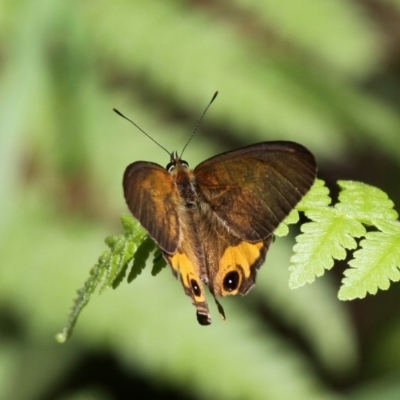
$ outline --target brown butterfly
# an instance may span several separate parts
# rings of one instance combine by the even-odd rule
[[[313,155],[303,145],[287,141],[272,141],[259,143],[217,155],[201,163],[192,171],[176,152],[170,155],[170,161],[165,168],[155,163],[142,161],[134,162],[127,167],[123,180],[124,195],[129,209],[161,249],[166,260],[182,283],[186,294],[190,296],[197,311],[198,322],[202,325],[210,325],[211,319],[203,285],[208,287],[215,299],[228,295],[247,294],[255,283],[257,271],[263,263],[272,240],[274,231],[312,186],[316,175],[316,163]],[[216,299],[220,315],[225,319],[223,308]]]

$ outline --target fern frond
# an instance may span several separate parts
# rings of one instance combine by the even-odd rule
[[[343,283],[338,295],[340,300],[349,300],[365,297],[367,293],[374,294],[379,290],[388,290],[391,281],[395,282],[400,280],[400,225],[398,221],[386,221],[384,224],[381,220],[377,227],[382,231],[375,232],[368,232],[365,237],[360,243],[361,248],[354,253],[354,259],[349,262],[350,268],[344,272],[345,277],[342,282]]]
[[[335,260],[344,260],[347,256],[347,250],[356,250],[353,255],[353,259],[349,261],[350,268],[344,272],[343,284],[339,292],[339,299],[348,300],[365,297],[367,293],[374,294],[380,289],[387,289],[392,281],[400,281],[400,229],[397,212],[393,208],[394,204],[382,190],[359,182],[347,181],[338,181],[341,190],[337,204],[330,206],[330,199],[327,195],[327,190],[321,181],[316,181],[314,187],[304,198],[298,207],[311,221],[301,227],[302,234],[298,236],[291,262],[289,284],[292,289],[311,282],[333,266]],[[358,238],[364,238],[358,243]]]
[[[132,260],[135,254],[147,237],[146,233],[137,221],[130,216],[125,215],[120,218],[125,232],[121,235],[108,237],[105,241],[110,250],[106,251],[99,257],[98,261],[90,271],[90,276],[82,288],[78,290],[78,295],[68,316],[67,322],[61,333],[56,335],[56,340],[61,343],[65,342],[69,338],[72,333],[73,328],[81,312],[86,305],[97,288],[101,285],[100,292],[109,287],[117,287],[125,275],[129,264]],[[143,262],[144,264],[147,257],[140,261],[140,254],[135,259],[138,263]]]
[[[338,181],[341,191],[338,198],[338,203],[333,206],[328,190],[323,181],[317,179],[312,188],[298,205],[280,225],[274,233],[277,236],[286,236],[289,230],[288,225],[299,221],[298,211],[302,211],[310,221],[301,226],[301,234],[297,236],[293,255],[291,259],[289,286],[293,289],[312,282],[334,266],[334,260],[346,260],[348,250],[355,250],[353,258],[349,263],[350,268],[344,272],[343,284],[339,292],[339,299],[346,300],[365,297],[367,293],[374,294],[380,289],[387,289],[392,281],[400,281],[400,224],[397,220],[398,214],[393,208],[394,204],[385,193],[377,188],[361,183],[349,181]],[[70,313],[65,328],[56,338],[60,342],[67,340],[80,313],[96,289],[100,286],[100,292],[109,287],[116,288],[127,274],[129,263],[133,263],[127,279],[129,283],[140,275],[150,255],[156,248],[154,242],[145,232],[138,222],[130,216],[122,216],[124,234],[109,237],[105,240],[110,250],[104,252],[90,272],[90,276],[83,288],[78,291],[78,296]],[[166,264],[159,249],[156,249],[153,261],[152,275],[156,275]]]

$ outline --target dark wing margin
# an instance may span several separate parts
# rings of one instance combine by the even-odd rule
[[[250,242],[264,240],[271,235],[277,227],[310,189],[315,179],[317,169],[315,159],[311,152],[303,146],[293,142],[283,141],[275,141],[256,144],[213,157],[199,164],[194,170],[198,192],[202,200],[208,204],[213,212],[237,237]]]
[[[163,167],[155,163],[139,161],[131,164],[126,168],[123,179],[123,183],[124,195],[128,206],[133,215],[148,232],[162,250],[169,254],[175,253],[179,245],[180,235],[180,229],[178,213],[179,198],[175,185],[171,176]]]

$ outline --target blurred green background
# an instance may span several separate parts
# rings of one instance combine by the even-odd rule
[[[255,142],[278,139],[296,140],[312,149],[319,163],[319,176],[327,181],[335,195],[337,178],[358,180],[381,187],[400,205],[400,0],[234,0],[230,1],[150,0],[88,1],[0,0],[0,399],[66,400],[153,399],[170,398],[181,399],[400,399],[400,285],[362,300],[344,304],[336,298],[343,266],[339,266],[315,283],[294,291],[288,289],[288,269],[293,239],[277,239],[249,297],[222,299],[228,320],[222,324],[212,303],[213,324],[209,327],[199,327],[191,301],[167,268],[154,279],[147,268],[136,281],[94,297],[81,316],[70,341],[59,346],[53,336],[62,329],[76,290],[83,285],[90,269],[105,248],[104,237],[121,232],[119,216],[126,211],[121,182],[125,167],[136,159],[168,164],[166,153],[111,110],[116,106],[172,152],[182,148],[215,90],[221,91],[184,156],[192,166],[215,154]]]

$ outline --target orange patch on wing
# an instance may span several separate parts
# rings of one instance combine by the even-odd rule
[[[218,271],[214,279],[213,285],[214,289],[214,293],[217,297],[231,295],[235,295],[243,292],[242,284],[250,278],[254,271],[252,271],[252,267],[257,264],[262,256],[262,250],[265,245],[262,241],[253,243],[243,241],[235,246],[228,246],[225,250],[219,262]],[[230,273],[236,271],[238,274],[239,282],[237,282],[237,288],[229,290],[224,287],[224,280],[228,275]]]
[[[243,241],[237,246],[231,246],[227,247],[220,261],[219,267],[223,270],[231,269],[229,268],[238,265],[242,267],[246,277],[249,277],[251,273],[251,266],[256,263],[260,256],[261,250],[264,245],[262,241],[255,243],[251,243]]]
[[[185,289],[186,293],[191,296],[194,295],[196,302],[202,302],[206,300],[202,283],[199,279],[199,275],[196,271],[195,265],[193,263],[185,253],[178,252],[171,256],[167,256],[172,267],[176,274],[181,280]],[[200,295],[195,294],[192,289],[192,280],[194,280],[200,288]]]

